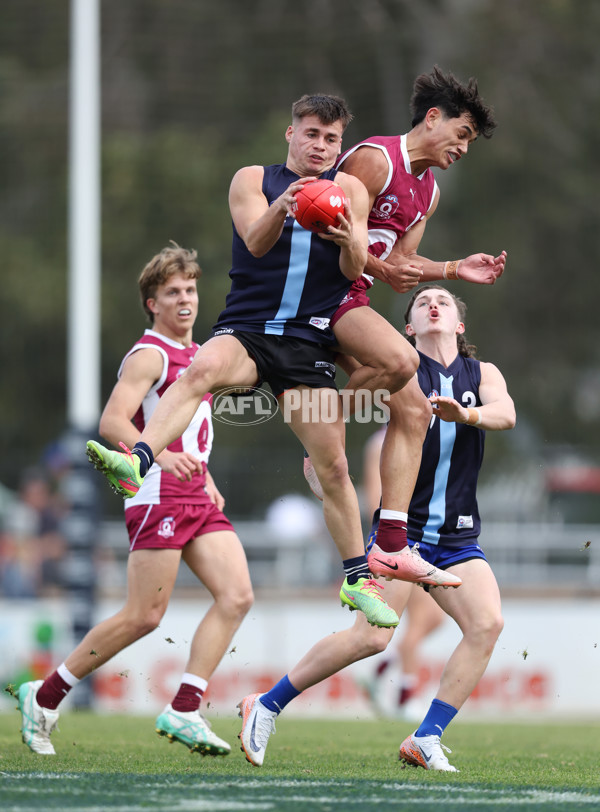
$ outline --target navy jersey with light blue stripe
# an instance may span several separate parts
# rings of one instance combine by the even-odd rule
[[[421,466],[409,510],[408,536],[412,541],[455,546],[474,543],[480,532],[480,519],[476,497],[477,480],[483,457],[485,432],[475,427],[452,422],[444,422],[434,415],[430,423],[424,443]],[[421,388],[426,395],[436,394],[453,398],[466,407],[480,406],[479,387],[481,378],[480,361],[459,355],[448,368],[419,352],[420,360],[418,378]]]
[[[251,332],[300,338],[318,343],[330,343],[335,339],[329,327],[329,320],[352,284],[342,273],[339,267],[340,250],[338,246],[301,227],[293,218],[287,216],[280,239],[267,254],[259,258],[254,258],[233,226],[231,288],[226,300],[225,310],[220,314],[215,330],[228,328]],[[284,165],[265,166],[262,190],[271,205],[299,176]],[[321,178],[334,179],[338,170],[332,169],[322,174]]]

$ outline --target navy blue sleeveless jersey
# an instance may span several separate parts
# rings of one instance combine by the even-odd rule
[[[484,450],[485,432],[476,427],[445,421],[434,415],[431,420],[423,447],[422,461],[408,516],[408,536],[411,541],[454,546],[474,543],[480,534],[480,519],[476,497],[476,487]],[[419,352],[420,364],[418,371],[419,384],[427,397],[433,394],[452,397],[466,407],[480,406],[479,387],[481,378],[480,361],[459,355],[448,368]]]
[[[281,236],[271,250],[261,258],[253,257],[233,225],[231,288],[214,330],[230,328],[242,331],[300,338],[318,343],[332,343],[335,339],[329,327],[330,319],[349,289],[352,282],[342,274],[339,266],[340,250],[338,246],[301,227],[292,217],[287,216]],[[284,165],[265,166],[262,190],[271,205],[298,176]],[[338,170],[332,169],[322,174],[321,178],[334,179]]]

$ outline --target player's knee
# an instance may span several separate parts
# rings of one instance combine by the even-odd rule
[[[494,647],[504,627],[504,621],[500,612],[495,613],[491,613],[480,616],[473,630],[480,644],[488,651]]]
[[[389,391],[393,393],[404,387],[407,383],[415,374],[419,365],[419,357],[417,352],[410,344],[406,344],[386,354],[380,361],[380,367],[381,373]]]
[[[231,610],[238,618],[243,619],[251,608],[254,602],[254,595],[251,586],[248,584],[246,588],[239,589],[234,596],[231,596],[230,603]]]
[[[223,370],[223,362],[216,353],[207,353],[201,356],[198,356],[179,378],[196,394],[203,394],[210,390],[215,382],[219,380]]]
[[[421,434],[424,439],[432,414],[432,407],[428,400],[419,389],[418,391],[407,388],[392,396],[389,401],[390,419],[390,425],[393,431],[395,427],[401,430],[404,426],[413,434]]]
[[[326,494],[337,491],[346,484],[349,479],[348,463],[344,454],[341,452],[324,464],[315,465],[316,472],[324,492]]]
[[[240,623],[252,606],[254,601],[254,595],[250,583],[242,585],[237,581],[233,579],[227,590],[215,595],[215,602],[221,613]]]
[[[131,636],[137,640],[155,631],[159,626],[164,614],[164,609],[152,608],[142,615],[135,616],[130,619],[129,623],[131,630]]]
[[[361,656],[364,658],[373,656],[381,653],[385,651],[393,635],[393,629],[379,628],[370,628],[368,633],[361,638],[362,648]]]

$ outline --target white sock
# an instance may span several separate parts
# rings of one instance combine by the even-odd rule
[[[71,673],[63,662],[58,666],[57,671],[58,675],[70,686],[73,687],[79,683],[81,680],[77,678]]]
[[[379,517],[381,519],[401,521],[407,523],[408,516],[406,512],[394,511],[396,510],[381,509]]]

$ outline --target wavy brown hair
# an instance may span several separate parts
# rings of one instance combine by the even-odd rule
[[[197,280],[202,272],[197,262],[197,251],[181,248],[177,243],[173,242],[170,246],[165,247],[148,262],[139,276],[138,283],[142,306],[150,322],[154,324],[154,317],[147,305],[147,299],[156,299],[156,292],[158,288],[167,282],[170,277],[176,274],[182,274],[188,278]]]
[[[419,286],[412,295],[407,306],[404,316],[405,325],[411,321],[411,314],[413,306],[418,295],[427,290],[439,290],[443,291],[451,297],[456,305],[460,321],[465,323],[467,307],[464,301],[441,285],[433,284]],[[476,357],[477,347],[467,341],[465,334],[463,333],[456,336],[457,342],[457,346],[459,354],[465,357]],[[416,345],[415,337],[406,335],[407,340],[414,346]]]

